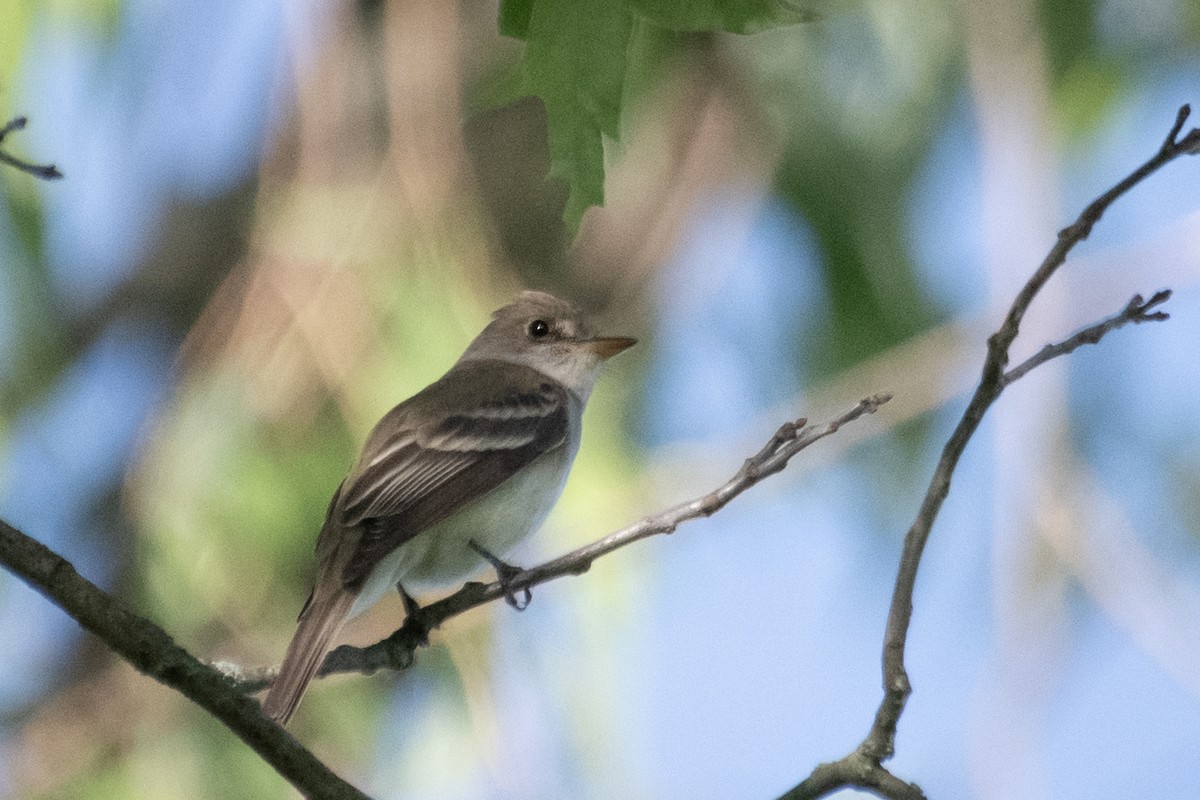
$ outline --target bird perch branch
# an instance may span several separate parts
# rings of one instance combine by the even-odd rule
[[[878,394],[867,398],[837,417],[821,425],[809,426],[804,418],[782,425],[759,452],[747,459],[735,475],[723,485],[702,496],[647,517],[576,550],[511,576],[506,584],[510,592],[520,592],[558,578],[586,573],[596,559],[649,536],[674,532],[681,523],[716,513],[734,498],[766,478],[783,470],[794,456],[817,441],[836,432],[840,427],[864,415],[873,413],[892,397],[887,394]],[[335,673],[356,672],[369,674],[381,669],[401,670],[411,665],[416,650],[426,642],[427,631],[466,611],[505,596],[505,588],[498,582],[486,584],[471,582],[454,594],[421,609],[419,619],[408,618],[395,633],[378,643],[362,648],[345,645],[328,654],[318,674],[322,676]],[[275,676],[277,666],[245,670],[223,663],[217,666],[246,691],[256,691],[268,687]]]
[[[884,637],[882,657],[884,695],[868,735],[856,750],[838,761],[819,765],[808,778],[781,796],[780,800],[811,800],[845,787],[858,787],[895,800],[912,800],[925,797],[918,787],[892,776],[881,764],[893,755],[896,729],[911,689],[904,662],[916,575],[927,539],[947,494],[958,461],[985,414],[1004,389],[1036,367],[1085,344],[1097,342],[1108,333],[1127,324],[1167,319],[1165,312],[1146,312],[1169,299],[1169,291],[1158,292],[1146,302],[1137,294],[1121,312],[1082,331],[1057,344],[1048,345],[1025,362],[1006,372],[1010,347],[1018,334],[1021,322],[1032,301],[1066,259],[1071,250],[1082,242],[1112,203],[1158,169],[1182,155],[1195,154],[1200,147],[1200,129],[1193,129],[1179,138],[1191,110],[1187,105],[1180,108],[1174,123],[1157,153],[1092,202],[1071,225],[1063,229],[1045,259],[1018,293],[997,332],[987,339],[987,352],[980,381],[962,417],[946,443],[917,516],[906,535]]]
[[[78,574],[69,561],[0,520],[0,563],[50,600],[139,670],[192,699],[233,731],[307,797],[335,800],[364,800],[368,797],[333,773],[283,729],[263,716],[258,704],[244,693],[268,686],[277,668],[243,671],[229,664],[209,665],[194,658],[159,627],[136,614]],[[836,432],[843,425],[876,410],[891,398],[881,393],[868,398],[829,422],[809,427],[804,419],[784,424],[758,453],[746,460],[733,479],[704,496],[643,519],[582,548],[515,575],[509,582],[509,591],[521,591],[559,577],[585,573],[596,559],[650,535],[673,532],[684,521],[716,513],[735,497],[766,478],[783,470],[795,455],[817,441]],[[420,625],[410,618],[393,636],[367,648],[342,647],[328,655],[322,672],[371,672],[383,668],[402,669],[410,664],[427,631],[468,610],[506,595],[500,584],[469,583],[460,591],[423,609]]]

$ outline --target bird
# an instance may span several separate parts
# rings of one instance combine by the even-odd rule
[[[396,587],[410,615],[418,609],[404,587],[452,585],[492,563],[502,584],[516,570],[501,558],[539,528],[560,495],[580,443],[582,414],[604,361],[637,343],[628,336],[598,336],[588,317],[573,303],[541,291],[526,291],[493,314],[490,322],[442,377],[389,411],[370,432],[359,456],[332,497],[316,543],[316,575],[278,674],[262,704],[265,715],[280,724],[287,724],[342,626]],[[506,588],[509,603],[517,604]]]

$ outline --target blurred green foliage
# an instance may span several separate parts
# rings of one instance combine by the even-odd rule
[[[779,169],[777,188],[813,227],[823,253],[832,306],[831,331],[809,344],[805,355],[820,376],[833,374],[928,327],[940,315],[915,285],[906,229],[911,182],[960,85],[953,78],[961,67],[962,43],[952,25],[955,5],[939,0],[901,4],[880,0],[860,11],[821,23],[736,41],[736,54],[753,84],[748,96],[755,98],[772,127],[787,144]]]
[[[675,31],[721,31],[743,34],[755,33],[783,25],[789,25],[816,19],[817,12],[798,2],[782,2],[778,0],[701,0],[695,3],[688,0],[628,0],[628,4],[639,17],[658,26]]]

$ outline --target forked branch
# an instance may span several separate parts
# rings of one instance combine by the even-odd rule
[[[39,178],[47,180],[62,178],[62,174],[53,164],[43,165],[35,164],[16,157],[0,149],[0,162],[8,165]],[[28,121],[26,117],[18,116],[8,122],[0,128],[0,144],[2,144],[7,136],[16,131],[23,130],[26,126]]]
[[[916,575],[927,539],[949,490],[952,476],[964,450],[986,413],[1004,389],[1036,367],[1086,344],[1098,342],[1104,335],[1126,324],[1165,320],[1168,314],[1151,310],[1169,299],[1170,291],[1160,291],[1145,302],[1138,294],[1118,313],[1056,344],[1048,345],[1022,364],[1008,371],[1009,351],[1031,302],[1066,259],[1071,250],[1084,240],[1112,203],[1165,164],[1200,148],[1200,130],[1194,128],[1180,138],[1191,108],[1182,106],[1164,142],[1153,156],[1087,206],[1073,223],[1062,230],[1042,263],[1018,293],[998,330],[989,338],[981,378],[961,418],[944,447],[917,516],[906,535],[886,628],[882,654],[883,697],[868,735],[855,751],[835,762],[819,765],[808,778],[783,795],[780,800],[803,800],[820,797],[844,787],[858,787],[895,800],[913,800],[924,796],[916,785],[897,779],[881,765],[893,754],[896,729],[911,689],[904,661]]]

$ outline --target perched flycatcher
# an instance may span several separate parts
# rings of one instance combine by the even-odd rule
[[[446,375],[388,412],[371,432],[356,463],[334,494],[316,544],[317,570],[314,585],[278,675],[262,706],[267,716],[286,724],[344,622],[377,602],[390,588],[419,584],[447,585],[478,571],[485,558],[501,568],[500,557],[538,528],[559,497],[579,445],[583,409],[604,361],[636,343],[631,337],[599,337],[576,306],[545,293],[528,291],[498,311]]]

